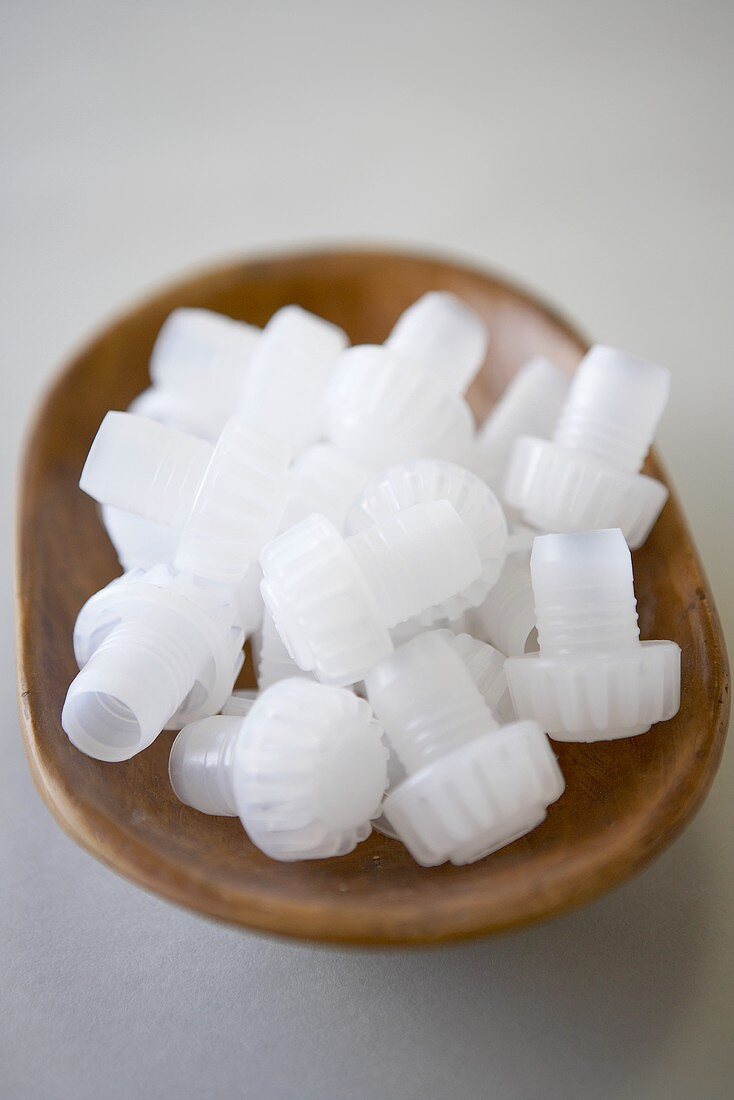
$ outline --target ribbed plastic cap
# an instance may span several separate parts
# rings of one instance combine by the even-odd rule
[[[456,652],[460,655],[490,711],[499,722],[509,722],[515,718],[504,668],[506,657],[496,648],[467,633],[454,634],[446,629],[440,632]]]
[[[481,603],[500,575],[505,559],[508,534],[504,512],[494,493],[475,475],[458,465],[437,459],[421,459],[387,468],[367,485],[347,515],[347,531],[351,533],[363,530],[373,524],[382,523],[416,505],[445,500],[451,504],[463,522],[473,541],[480,561],[480,572],[469,585],[421,612],[418,618],[422,624],[428,626],[445,618],[453,621],[466,610]]]
[[[416,861],[425,866],[438,865],[448,860],[457,865],[471,863],[503,847],[537,827],[545,819],[547,806],[559,798],[565,788],[563,778],[547,739],[536,722],[515,722],[471,741],[400,784],[385,800],[385,815]]]
[[[246,720],[245,733],[236,744],[232,787],[241,819],[252,841],[272,858],[288,861],[341,855],[351,850],[371,832],[371,820],[378,812],[387,781],[386,750],[382,742],[382,730],[367,703],[350,692],[302,679],[282,680],[261,694]]]
[[[201,392],[201,382],[208,383],[210,390],[214,381],[221,387],[231,377],[241,379],[259,339],[261,329],[212,311],[192,308],[179,308],[172,312],[161,327],[153,348],[150,361],[150,378],[157,388],[185,396],[198,396]]]
[[[558,444],[593,454],[603,461],[631,473],[637,473],[640,469],[668,400],[670,389],[670,372],[664,367],[612,347],[595,344],[583,359],[575,375],[554,436]]]
[[[182,527],[187,518],[212,455],[211,445],[197,438],[141,416],[113,411],[107,413],[92,444],[80,478],[80,488],[100,503],[107,504],[177,529]]]
[[[515,441],[522,434],[548,439],[553,433],[570,385],[570,376],[546,358],[536,356],[523,366],[511,380],[478,431],[477,441],[481,452],[487,463],[487,469],[495,479],[501,478]]]
[[[642,545],[664,506],[668,493],[664,484],[646,476],[630,472],[601,459],[587,450],[563,446],[557,442],[522,436],[515,442],[505,479],[503,493],[509,505],[519,510],[526,522],[543,531],[571,532],[620,527],[631,549]]]
[[[233,401],[222,403],[219,399],[195,400],[150,386],[135,397],[128,407],[127,412],[153,420],[172,428],[208,441],[214,441],[218,437],[227,418],[231,412]],[[209,385],[209,399],[213,389]]]
[[[305,448],[292,464],[289,476],[289,493],[281,524],[282,531],[314,513],[322,514],[341,531],[344,527],[347,512],[373,473],[372,467],[362,462],[328,442],[317,442]]]
[[[554,739],[572,742],[595,742],[635,736],[645,732],[655,723],[668,720],[676,714],[680,705],[680,647],[671,641],[645,641],[634,647],[600,654],[592,651],[559,654],[555,657],[533,654],[509,659],[506,664],[506,673],[516,712],[521,716],[535,719]]]
[[[441,630],[417,636],[370,670],[364,678],[367,695],[401,762],[411,774],[442,758],[456,748],[496,727],[496,722],[488,708],[465,661]]]
[[[438,291],[425,294],[409,307],[401,316],[386,341],[386,346],[401,357],[415,362],[420,368],[440,376],[453,393],[464,393],[484,361],[489,343],[489,331],[479,315],[454,294]]]
[[[469,613],[469,624],[473,634],[490,643],[506,655],[522,654],[531,646],[535,630],[535,614],[528,556],[521,554],[510,554],[507,559],[499,579],[481,605]]]
[[[262,691],[281,680],[300,676],[313,679],[313,673],[300,669],[289,653],[277,630],[271,614],[265,611],[260,628],[252,641],[252,647],[255,664],[258,687]]]
[[[261,589],[264,601],[289,654],[304,671],[312,671],[324,682],[341,686],[357,682],[363,677],[365,670],[392,650],[389,631],[381,619],[379,606],[345,541],[333,525],[323,516],[311,515],[273,540],[264,548],[261,559],[264,576]]]
[[[348,345],[348,338],[340,328],[292,304],[276,312],[264,329],[244,380],[239,402],[239,411],[248,421],[287,443],[294,455],[324,435],[324,392],[338,355]]]
[[[162,564],[146,572],[135,570],[116,579],[89,599],[78,615],[74,632],[74,651],[81,671],[69,689],[62,722],[71,740],[84,752],[109,762],[127,759],[150,744],[163,728],[181,728],[184,724],[217,712],[230,693],[242,663],[243,632],[236,624],[234,605],[225,601],[218,589],[188,574],[177,574]]]
[[[411,361],[402,359],[387,347],[366,345],[347,349],[339,358],[326,393],[326,436],[342,450],[377,468],[416,457],[427,456],[451,459],[466,451],[473,437],[474,419],[466,401],[450,389],[442,378],[421,368]]]
[[[236,583],[241,581],[258,558],[263,545],[273,536],[280,522],[287,498],[288,486],[287,479],[290,451],[283,442],[249,424],[240,417],[231,417],[216,445],[182,531],[175,566],[221,582]]]
[[[101,505],[100,512],[102,522],[116,552],[119,561],[124,571],[136,568],[147,569],[159,563],[171,564],[175,555],[178,542],[178,535],[173,529],[111,506]]]

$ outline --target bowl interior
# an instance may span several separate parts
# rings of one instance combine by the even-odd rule
[[[721,633],[708,589],[674,495],[634,562],[642,638],[673,638],[683,650],[683,701],[678,717],[637,738],[589,745],[555,744],[568,789],[537,831],[469,867],[419,868],[398,843],[376,833],[353,853],[335,860],[284,865],[270,860],[253,847],[237,820],[206,817],[177,803],[167,779],[167,759],[173,734],[163,734],[147,751],[122,764],[103,764],[76,752],[59,727],[65,691],[76,672],[70,637],[81,604],[119,571],[92,502],[77,489],[79,473],[97,427],[108,408],[123,409],[147,383],[147,361],[157,331],[170,310],[181,305],[208,307],[262,326],[279,306],[295,302],[345,327],[353,342],[381,342],[402,310],[427,289],[449,289],[460,295],[487,320],[492,336],[489,358],[469,395],[476,414],[484,414],[511,375],[533,354],[544,353],[571,372],[583,352],[584,342],[565,321],[528,295],[488,274],[429,258],[381,252],[326,253],[276,257],[234,264],[194,277],[152,298],[106,329],[67,366],[46,398],[30,433],[20,489],[17,560],[20,700],[28,756],[38,788],[65,830],[96,856],[141,885],[203,913],[250,927],[307,938],[358,943],[420,943],[469,936],[530,922],[574,906],[616,884],[647,862],[690,818],[705,794],[719,760],[727,718],[727,668]],[[654,476],[664,477],[653,454],[645,469]],[[241,685],[255,686],[248,663]]]

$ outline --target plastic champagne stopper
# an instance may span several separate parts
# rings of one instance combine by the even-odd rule
[[[133,401],[128,411],[148,417],[206,439],[217,439],[235,407],[245,374],[260,336],[260,329],[217,313],[203,309],[179,308],[170,314],[159,331],[151,355],[149,369],[152,386]]]
[[[667,489],[660,482],[639,473],[668,399],[671,375],[667,369],[610,347],[596,345],[586,355],[579,366],[551,441],[524,435],[514,445],[503,492],[508,504],[520,510],[526,522],[544,531],[560,532],[620,527],[632,549],[642,545],[667,499]]]
[[[361,345],[346,350],[339,358],[326,394],[327,436],[339,449],[376,468],[424,455],[457,460],[471,448],[474,424],[469,406],[461,395],[483,361],[488,343],[488,331],[477,314],[451,294],[436,293],[425,295],[403,314],[384,345]]]
[[[436,636],[443,638],[462,660],[486,704],[500,723],[513,722],[515,716],[504,670],[505,656],[493,647],[463,632],[455,633],[446,627],[433,631]],[[391,792],[406,778],[406,771],[388,740],[389,753],[388,762],[388,788]],[[394,839],[400,838],[383,813],[374,823],[374,827],[380,832]],[[392,638],[395,642],[395,631]]]
[[[217,581],[234,582],[241,580],[279,524],[287,496],[288,450],[281,442],[234,417],[229,420],[215,445],[152,421],[125,413],[111,412],[106,415],[92,445],[80,479],[81,488],[100,503],[112,506],[175,529],[179,534],[175,566]]]
[[[513,703],[519,717],[536,719],[554,739],[569,741],[609,740],[639,734],[676,714],[680,704],[680,646],[670,641],[640,641],[630,551],[620,529],[548,535],[536,538],[531,557],[531,569],[539,652],[508,658],[505,667]]]
[[[158,566],[147,572],[139,570],[122,575],[88,600],[79,613],[74,630],[74,651],[80,671],[69,688],[62,713],[62,726],[74,745],[86,754],[111,763],[126,760],[150,745],[164,728],[177,729],[188,722],[218,711],[230,694],[243,660],[244,631],[237,625],[234,604],[223,602],[218,588],[193,576]]]
[[[511,452],[518,437],[527,435],[542,439],[551,438],[570,386],[570,376],[546,358],[536,357],[524,365],[511,380],[497,402],[483,422],[477,433],[477,453],[485,480],[494,487],[501,489]]]
[[[278,632],[270,612],[265,611],[259,628],[251,639],[251,644],[258,688],[262,691],[281,680],[296,677],[314,678],[313,673],[302,670],[290,655]]]
[[[178,547],[178,533],[171,528],[109,505],[102,505],[99,510],[102,523],[113,546],[123,571],[139,568],[146,570],[159,563],[172,563]]]
[[[337,359],[348,343],[347,335],[335,325],[295,305],[289,305],[277,311],[263,329],[243,380],[237,410],[246,421],[282,441],[296,457],[305,446],[321,438],[324,433],[324,395]]]
[[[284,531],[314,512],[326,516],[340,531],[344,528],[347,511],[375,471],[372,467],[354,458],[329,442],[318,442],[306,447],[295,460],[290,468],[287,500],[280,527]]]
[[[445,639],[446,641],[462,659],[474,682],[489,709],[500,722],[510,722],[516,717],[510,694],[504,667],[506,658],[498,649],[465,632],[455,633],[445,628],[434,632]]]
[[[520,654],[537,648],[535,614],[528,553],[516,553],[508,555],[498,581],[492,587],[481,605],[469,612],[469,628],[508,656]]]
[[[393,649],[389,629],[464,590],[481,575],[482,565],[474,536],[452,505],[445,499],[418,504],[346,538],[323,516],[312,515],[268,544],[260,557],[264,576],[262,587],[263,600],[289,653],[303,671],[313,671],[320,681],[342,686],[360,681],[368,669]]]
[[[489,339],[487,327],[477,313],[456,296],[448,292],[430,292],[425,294],[404,311],[385,342],[385,346],[403,360],[414,363],[421,369],[443,379],[452,392],[461,394],[465,392],[486,358]]]
[[[255,699],[230,700],[227,714],[210,717],[186,726],[175,739],[170,756],[169,775],[176,796],[187,805],[207,814],[239,816],[251,841],[271,858],[284,861],[324,858],[348,853],[371,832],[371,819],[377,815],[387,780],[386,749],[382,742],[382,730],[367,702],[350,692],[300,678],[278,681]]]
[[[100,506],[101,518],[124,572],[136,569],[148,570],[159,564],[164,564],[172,567],[177,555],[179,540],[177,532],[173,529],[110,506]],[[248,636],[260,627],[263,606],[260,590],[262,575],[258,562],[253,562],[240,580],[222,585],[221,598],[233,602],[236,609],[236,621]]]
[[[479,605],[500,576],[505,561],[508,533],[504,512],[495,495],[476,475],[458,465],[435,459],[421,459],[391,467],[381,473],[365,488],[347,516],[347,531],[354,533],[386,520],[419,503],[446,500],[454,507],[474,539],[481,564],[481,574],[468,586],[421,612],[417,619],[426,626],[443,619],[454,620],[469,608]]]
[[[473,417],[464,398],[452,391],[441,377],[423,370],[411,361],[403,360],[387,347],[365,345],[347,349],[340,357],[326,395],[327,438],[335,445],[358,460],[378,468],[415,457],[426,456],[454,459],[469,447],[473,433]]]
[[[415,638],[369,671],[365,679],[367,696],[405,772],[405,779],[389,791],[383,805],[384,816],[417,861],[426,867],[450,861],[456,864],[470,863],[513,841],[537,826],[544,819],[548,805],[560,797],[565,785],[547,738],[536,721],[523,721],[499,726],[461,656],[443,634],[428,631]]]

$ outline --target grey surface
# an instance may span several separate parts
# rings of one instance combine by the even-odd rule
[[[732,124],[734,10],[729,3],[338,3],[202,4],[8,3],[0,3],[0,158],[3,535],[12,523],[12,468],[24,421],[56,364],[94,327],[155,284],[202,261],[267,245],[361,239],[445,248],[516,274],[566,308],[592,335],[668,363],[674,371],[674,392],[660,442],[698,540],[725,623],[734,627],[731,318],[734,206]],[[345,952],[280,943],[215,926],[145,895],[94,862],[63,836],[35,795],[23,758],[14,699],[10,551],[6,536],[0,545],[3,585],[2,763],[0,772],[0,1094],[4,1099],[181,1097],[436,1098],[707,1098],[731,1095],[734,958],[733,838],[734,768],[730,751],[707,804],[692,827],[654,866],[611,896],[545,927],[461,948],[390,954]]]

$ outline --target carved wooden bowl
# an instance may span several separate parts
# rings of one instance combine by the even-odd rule
[[[262,326],[279,306],[296,302],[345,328],[353,342],[382,342],[401,311],[426,290],[451,289],[487,319],[492,338],[489,357],[469,396],[477,415],[485,413],[510,376],[533,354],[543,353],[571,372],[585,349],[584,339],[557,314],[526,293],[489,274],[436,259],[384,252],[317,252],[240,262],[193,277],[147,300],[101,333],[65,368],[47,396],[30,431],[20,487],[17,566],[20,701],[28,757],[38,790],[65,831],[95,856],[136,883],[203,914],[254,929],[314,940],[382,945],[427,943],[490,933],[549,917],[593,898],[639,870],[681,830],[701,804],[719,762],[727,724],[728,672],[724,643],[710,593],[674,492],[646,545],[633,556],[642,638],[671,638],[682,646],[683,697],[678,717],[637,738],[594,744],[554,744],[568,787],[543,824],[530,835],[470,866],[424,869],[415,864],[401,845],[376,833],[353,853],[337,859],[289,864],[269,860],[251,844],[237,819],[207,817],[178,803],[169,785],[166,765],[173,734],[164,733],[149,749],[123,764],[104,764],[79,753],[59,726],[62,702],[75,670],[71,632],[80,605],[117,573],[116,560],[90,500],[77,489],[79,474],[96,429],[108,408],[123,409],[147,383],[147,363],[155,336],[167,314],[177,306],[207,307]],[[665,477],[654,454],[645,469],[655,477]],[[247,666],[242,683],[253,687],[252,670]]]

